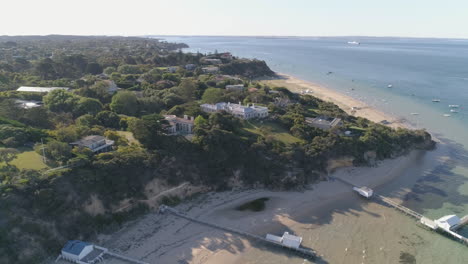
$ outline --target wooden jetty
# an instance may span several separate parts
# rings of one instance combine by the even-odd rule
[[[270,240],[268,240],[264,237],[243,231],[211,223],[194,218],[180,212],[171,207],[165,205],[161,205],[159,209],[159,213],[169,213],[176,216],[199,224],[204,225],[221,230],[231,233],[240,235],[246,237],[255,241],[259,241],[271,245],[273,245],[291,250],[296,252],[304,256],[315,258],[317,255],[315,251],[303,248],[298,247],[298,248],[288,246],[284,244]]]
[[[464,225],[468,224],[468,215],[462,218],[459,224],[453,228],[443,228],[438,225],[435,221],[423,216],[423,215],[396,202],[384,196],[380,195],[374,195],[373,197],[378,200],[412,217],[417,219],[420,223],[426,227],[428,227],[432,230],[442,231],[445,234],[466,245],[468,245],[468,238],[464,237],[461,235],[453,231],[460,228]],[[353,187],[354,190],[358,189],[363,187],[357,186],[350,182],[336,177],[330,177],[330,179],[336,180],[341,182],[349,186]],[[370,198],[369,196],[365,198]]]

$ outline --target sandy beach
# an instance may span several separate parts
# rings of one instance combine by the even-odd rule
[[[304,94],[309,94],[325,101],[333,102],[349,114],[366,118],[374,122],[378,123],[385,120],[392,123],[388,125],[395,128],[398,127],[408,127],[408,124],[397,117],[383,112],[368,105],[363,102],[344,94],[322,86],[306,81],[294,77],[286,74],[278,73],[278,77],[276,78],[261,79],[262,82],[274,87],[285,87],[294,92]]]
[[[304,191],[278,192],[260,189],[233,190],[226,192],[211,192],[198,195],[178,205],[176,209],[198,219],[264,236],[268,233],[279,235],[286,231],[301,235],[307,233],[309,237],[304,237],[303,246],[317,251],[325,263],[358,263],[365,258],[371,259],[373,254],[381,256],[383,248],[387,246],[384,242],[375,253],[367,252],[366,238],[362,237],[362,242],[342,238],[335,241],[324,237],[332,236],[339,237],[348,234],[342,230],[349,223],[354,223],[355,228],[350,228],[351,232],[364,233],[358,230],[365,222],[371,222],[377,228],[384,223],[378,222],[381,211],[385,220],[392,217],[404,221],[408,221],[397,212],[378,204],[369,203],[357,195],[346,185],[338,181],[326,181],[306,187]],[[309,261],[293,254],[252,241],[239,236],[188,221],[169,214],[159,214],[155,212],[128,224],[119,231],[111,235],[101,235],[96,243],[126,255],[138,258],[149,263],[181,263],[206,264],[224,263],[229,264],[252,263],[272,263],[267,260],[273,258],[275,263],[305,263]],[[298,93],[308,93],[321,99],[333,102],[350,114],[365,117],[375,122],[390,121],[392,127],[406,127],[407,124],[400,122],[397,118],[377,110],[355,99],[332,90],[286,75],[280,75],[280,78],[262,81],[273,86],[282,86]],[[428,153],[423,151],[414,151],[409,154],[395,159],[382,161],[375,167],[347,167],[336,170],[332,176],[350,181],[357,185],[379,189],[401,177],[406,170],[415,166]],[[235,209],[240,205],[259,198],[268,198],[265,210],[260,212],[240,211]],[[390,250],[384,254],[394,254],[392,259],[398,259],[400,250]],[[377,239],[380,237],[379,231],[367,236]],[[386,230],[389,237],[393,236],[392,230]],[[399,189],[399,195],[409,190]]]
[[[338,181],[326,181],[310,186],[302,192],[277,192],[265,190],[237,190],[226,192],[212,192],[204,194],[178,205],[176,209],[196,218],[221,225],[246,231],[263,236],[267,233],[282,234],[285,230],[301,235],[305,230],[318,229],[323,225],[331,226],[335,218],[347,218],[363,212],[373,217],[373,213],[368,212],[361,204],[367,205],[366,201],[356,195],[349,187]],[[272,252],[279,255],[278,260],[273,263],[305,263],[302,258],[298,259],[293,253],[284,254],[281,250],[250,241],[239,236],[187,221],[172,215],[152,213],[135,222],[129,224],[119,232],[109,236],[101,236],[99,243],[115,251],[153,263],[250,263],[245,257],[254,252]],[[359,185],[364,185],[373,188],[378,188],[400,176],[404,170],[416,163],[426,153],[423,151],[413,151],[409,155],[381,162],[378,167],[342,168],[333,173],[333,176],[345,179]],[[314,249],[328,261],[331,247],[356,250],[356,259],[361,258],[360,250],[353,249],[353,245],[341,245],[337,242],[332,242],[328,250],[322,247],[318,240],[304,238],[303,246]],[[246,202],[263,197],[269,198],[264,211],[259,212],[237,211],[236,207]]]

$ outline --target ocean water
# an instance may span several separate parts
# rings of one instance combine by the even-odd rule
[[[468,40],[444,39],[366,38],[362,37],[354,38],[339,37],[333,38],[275,38],[253,37],[159,37],[168,41],[188,43],[190,52],[232,52],[234,56],[263,59],[275,71],[284,73],[340,91],[365,102],[377,108],[406,120],[416,127],[426,129],[443,142],[443,146],[428,154],[398,179],[378,191],[395,199],[401,199],[406,206],[434,219],[450,214],[456,214],[461,217],[468,214]],[[468,247],[416,226],[413,220],[388,208],[370,203],[362,206],[351,214],[333,212],[331,220],[325,224],[304,230],[302,226],[298,226],[300,232],[305,238],[305,244],[323,252],[325,261],[331,263],[396,263],[407,253],[419,263],[468,263]],[[302,258],[256,249],[245,253],[241,263],[306,263]],[[339,205],[352,208],[363,201],[356,200]],[[460,105],[459,113],[451,113],[448,105]],[[359,41],[362,45],[349,45],[347,41]],[[468,227],[461,231],[468,237]],[[440,99],[440,103],[433,103],[432,99]],[[391,221],[380,221],[390,217]],[[322,237],[314,241],[313,237]]]

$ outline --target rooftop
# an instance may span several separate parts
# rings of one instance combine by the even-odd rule
[[[105,140],[106,140],[106,138],[102,136],[96,135],[93,135],[85,137],[78,141],[74,142],[73,142],[70,144],[77,145],[82,145],[87,146],[100,141]]]
[[[79,255],[86,246],[92,245],[92,244],[85,242],[77,240],[69,240],[62,249],[62,251],[72,254],[77,255]]]
[[[51,91],[59,89],[62,90],[69,90],[69,88],[65,87],[36,87],[22,86],[18,88],[17,91],[24,92],[42,92],[46,93]]]

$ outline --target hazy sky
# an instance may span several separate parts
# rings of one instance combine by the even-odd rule
[[[468,0],[2,0],[0,16],[0,35],[53,34],[97,35],[274,35],[300,36],[334,36],[341,35],[441,37],[468,38]]]

